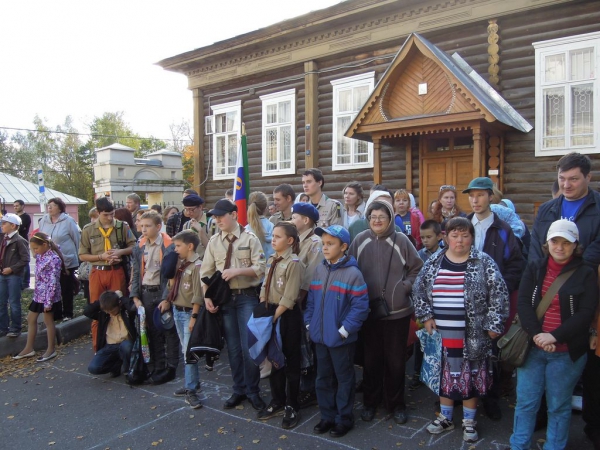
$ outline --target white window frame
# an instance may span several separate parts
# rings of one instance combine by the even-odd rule
[[[235,101],[223,104],[211,106],[212,114],[214,116],[215,126],[213,130],[212,139],[213,179],[218,180],[234,179],[235,175],[235,166],[231,174],[225,174],[219,173],[220,169],[217,165],[217,141],[219,137],[225,136],[226,142],[230,136],[237,135],[237,144],[234,150],[234,157],[237,161],[237,156],[241,135],[241,100]],[[237,118],[234,125],[234,129],[227,132],[217,132],[216,121],[217,120],[216,116],[229,113],[233,112],[237,113]],[[230,155],[228,150],[226,147],[225,157],[225,161],[227,161]]]
[[[262,103],[262,141],[263,145],[262,158],[262,176],[274,176],[291,174],[295,174],[296,161],[296,93],[294,89],[284,91],[260,96]],[[285,101],[290,101],[291,113],[290,122],[271,124],[267,124],[267,118],[268,106],[275,105]],[[277,169],[273,170],[267,170],[267,153],[266,149],[267,137],[267,130],[272,128],[278,128],[277,151]],[[291,163],[289,168],[280,168],[282,153],[279,130],[280,126],[290,126],[290,151]]]
[[[535,97],[536,101],[535,128],[535,156],[562,156],[573,151],[581,153],[600,153],[600,79],[598,75],[600,68],[600,32],[585,34],[533,43],[535,50]],[[572,146],[570,141],[571,105],[570,87],[580,84],[593,84],[593,145]],[[565,59],[567,66],[565,70],[568,76],[570,64],[568,56],[571,51],[584,48],[593,48],[595,53],[593,75],[591,79],[576,81],[545,82],[545,65],[546,57],[563,53],[567,55]],[[565,136],[565,147],[544,148],[544,89],[554,87],[565,87],[565,106],[564,110]]]
[[[332,118],[333,122],[332,145],[332,170],[335,171],[360,169],[361,168],[374,168],[373,151],[373,144],[368,142],[368,153],[367,162],[363,163],[356,163],[352,161],[357,145],[358,147],[359,140],[341,137],[350,141],[351,149],[351,162],[347,164],[342,164],[338,163],[338,132],[344,133],[348,130],[338,130],[337,122],[340,115],[349,115],[347,112],[342,114],[338,112],[339,100],[339,92],[351,88],[361,87],[365,85],[369,87],[369,96],[374,89],[375,79],[375,71],[331,81],[333,88],[333,109]],[[350,120],[353,121],[359,111],[354,111],[350,116]]]

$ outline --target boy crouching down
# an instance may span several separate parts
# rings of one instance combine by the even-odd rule
[[[128,298],[123,297],[121,291],[106,291],[101,294],[98,302],[90,303],[85,307],[84,314],[91,319],[98,321],[98,331],[96,337],[96,344],[97,352],[87,368],[89,372],[96,375],[110,373],[111,377],[117,377],[122,373],[128,373],[131,352],[136,333],[134,322],[135,315],[130,312],[131,303]]]

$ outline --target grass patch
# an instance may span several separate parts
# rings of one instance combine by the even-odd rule
[[[27,289],[21,292],[22,327],[22,332],[26,332],[28,328],[27,320],[26,318],[29,311],[29,306],[32,301],[34,291],[31,289]],[[75,296],[73,300],[73,318],[83,315],[83,311],[86,304],[86,299],[81,292]]]

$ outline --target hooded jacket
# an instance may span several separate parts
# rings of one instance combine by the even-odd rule
[[[81,237],[81,231],[75,220],[65,213],[61,213],[57,221],[53,224],[49,214],[45,214],[39,222],[39,231],[47,234],[58,246],[63,256],[66,268],[71,269],[79,266],[79,260],[78,256]]]
[[[368,314],[368,307],[367,287],[354,257],[346,256],[335,264],[331,264],[325,259],[317,266],[307,299],[307,306],[304,315],[304,322],[309,331],[312,342],[330,347],[337,347],[357,341],[358,332]],[[339,330],[343,327],[348,334],[347,338],[343,339]]]
[[[368,286],[369,299],[373,300],[383,295],[381,290],[385,289],[385,298],[391,313],[385,320],[399,319],[411,315],[414,311],[412,301],[410,296],[413,284],[423,264],[415,248],[404,234],[395,230],[393,206],[385,201],[380,203],[386,206],[391,218],[387,228],[380,236],[371,229],[359,233],[350,246],[349,253],[356,258],[360,269]],[[370,215],[370,208],[368,208],[366,213]],[[387,277],[387,284],[383,286]]]

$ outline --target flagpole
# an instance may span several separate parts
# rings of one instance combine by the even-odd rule
[[[241,137],[238,150],[236,169],[234,183],[234,202],[238,208],[238,221],[243,226],[247,226],[247,207],[250,188],[249,183],[249,178],[248,161],[246,135],[245,124],[241,123]]]

